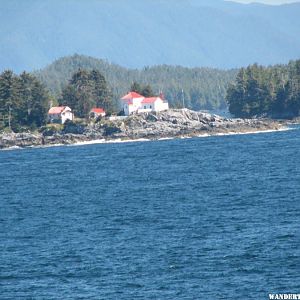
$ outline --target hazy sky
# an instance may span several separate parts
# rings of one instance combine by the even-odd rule
[[[267,4],[276,5],[289,3],[296,2],[300,2],[300,0],[231,0],[233,1],[242,3],[246,3],[257,2]]]

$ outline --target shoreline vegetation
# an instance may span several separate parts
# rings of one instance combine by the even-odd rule
[[[100,141],[124,141],[155,140],[171,138],[194,137],[212,135],[233,134],[252,133],[266,131],[284,130],[286,122],[282,122],[269,119],[233,119],[225,118],[207,113],[194,111],[187,109],[172,109],[164,112],[155,112],[138,114],[123,118],[118,118],[114,120],[104,119],[89,125],[79,124],[68,122],[63,126],[44,127],[43,130],[32,132],[24,132],[20,133],[6,132],[0,134],[0,149],[5,149],[15,147],[23,148],[37,146],[71,145],[79,143]]]

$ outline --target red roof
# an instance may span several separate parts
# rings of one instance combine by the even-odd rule
[[[131,92],[129,93],[120,99],[123,100],[128,100],[136,98],[143,98],[143,96],[135,92]]]
[[[143,103],[153,103],[157,101],[157,100],[161,98],[157,97],[150,97],[148,98],[144,98],[142,102]]]
[[[104,109],[102,108],[92,108],[91,112],[98,113],[96,114],[105,113]]]
[[[57,107],[52,107],[49,109],[48,114],[59,114],[63,112],[65,110],[66,106],[61,106]]]

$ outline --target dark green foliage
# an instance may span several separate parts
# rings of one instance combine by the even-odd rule
[[[229,111],[234,115],[240,117],[268,116],[275,117],[294,117],[299,115],[300,107],[300,59],[287,65],[279,65],[271,67],[263,67],[256,64],[247,67],[246,69],[242,68],[238,73],[235,83],[230,85],[227,91],[227,99],[229,106]]]
[[[105,109],[105,111],[109,113],[110,112],[114,109],[112,101],[112,95],[104,76],[97,70],[92,70],[90,73],[90,81],[92,82],[93,90],[93,97],[95,98],[96,102],[96,107],[100,107]]]
[[[131,85],[130,90],[136,92],[145,97],[151,97],[156,96],[152,88],[149,84],[145,85],[135,82]]]
[[[66,85],[62,92],[62,97],[61,104],[64,105],[70,106],[73,110],[76,116],[83,118],[88,118],[90,110],[94,107],[102,107],[107,111],[111,111],[114,109],[113,106],[111,94],[108,88],[106,81],[104,77],[99,71],[95,70],[89,71],[80,69],[73,74],[70,80],[68,85]]]
[[[17,78],[12,71],[8,70],[3,72],[0,76],[0,114],[1,118],[0,119],[2,127],[9,125],[10,126],[14,121],[16,117],[16,109],[12,109],[19,106],[18,99],[18,82]]]
[[[294,115],[298,116],[300,112],[300,60],[298,60],[291,69],[290,72],[290,78],[287,83],[286,87],[287,93],[287,98],[288,102],[287,104],[288,108]]]
[[[69,83],[63,91],[61,104],[64,105],[70,106],[74,112],[76,116],[81,117],[88,117],[90,111],[92,107],[96,106],[96,101],[93,96],[93,88],[92,83],[90,79],[89,72],[85,70],[79,70],[75,73],[74,73]]]
[[[156,95],[154,93],[151,86],[149,85],[145,85],[141,92],[141,94],[145,97],[151,97]]]
[[[166,65],[151,67],[147,67],[141,70],[133,69],[128,69],[100,60],[90,57],[79,55],[67,57],[59,59],[45,69],[35,73],[48,87],[55,96],[59,97],[72,76],[78,69],[93,70],[97,70],[105,76],[113,95],[113,103],[115,107],[119,104],[119,99],[133,87],[134,90],[141,91],[145,85],[150,85],[153,90],[146,94],[158,95],[161,90],[173,108],[182,103],[182,90],[184,91],[185,101],[185,106],[194,110],[205,109],[222,108],[226,107],[225,95],[229,83],[233,82],[238,71],[232,70],[225,71],[209,68],[189,68],[177,66],[170,66]]]
[[[50,97],[48,92],[45,88],[33,75],[24,72],[19,76],[20,86],[20,90],[19,99],[21,99],[21,107],[20,114],[24,113],[23,114],[23,118],[18,118],[19,122],[25,125],[35,124],[36,126],[40,126],[46,122],[47,118],[47,114],[49,106],[50,101]]]
[[[135,92],[141,94],[143,88],[142,88],[141,84],[135,81],[131,86],[130,89],[130,91]]]
[[[2,126],[11,126],[15,131],[22,126],[26,126],[33,128],[45,124],[47,117],[47,111],[49,106],[50,98],[49,94],[41,82],[34,76],[25,72],[18,76],[11,71],[4,71],[0,76],[0,113],[2,121]]]

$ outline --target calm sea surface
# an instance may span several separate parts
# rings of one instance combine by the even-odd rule
[[[268,299],[268,293],[300,293],[300,128],[291,131],[246,135],[225,136],[165,141],[59,147],[6,151],[0,151],[0,299],[171,299]]]

